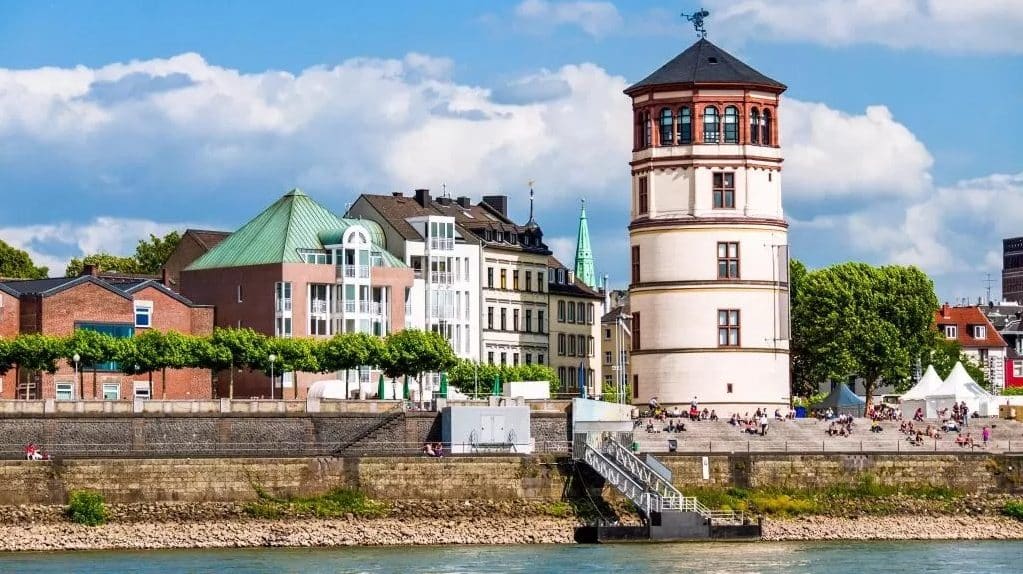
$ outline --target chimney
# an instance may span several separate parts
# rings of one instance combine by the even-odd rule
[[[430,194],[428,189],[415,189],[415,200],[423,207],[427,207],[431,201]]]
[[[167,268],[163,267],[161,270],[161,283],[166,287],[171,287],[170,283],[169,274]]]
[[[482,202],[487,204],[502,216],[507,217],[507,195],[494,195],[492,196],[482,196]]]
[[[466,196],[459,196],[456,201],[458,205],[465,209],[469,209],[471,206],[471,199]]]
[[[942,305],[941,310],[941,312],[942,318],[946,319],[950,318],[949,312],[950,308],[949,304],[946,302]]]
[[[81,276],[98,276],[99,271],[97,266],[94,264],[85,264],[81,273]]]
[[[392,192],[392,197],[403,197],[403,193],[399,191],[397,192]]]

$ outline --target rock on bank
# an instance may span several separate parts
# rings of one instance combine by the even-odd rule
[[[777,541],[834,540],[900,540],[923,539],[956,539],[963,540],[986,539],[1023,539],[1023,522],[1004,517],[991,516],[905,516],[842,518],[816,516],[782,520],[774,519],[765,520],[763,526],[763,540]]]

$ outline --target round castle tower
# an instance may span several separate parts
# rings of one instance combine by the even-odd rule
[[[782,209],[780,173],[782,158],[778,137],[778,103],[786,86],[756,71],[703,38],[656,71],[624,92],[632,98],[634,126],[630,238],[631,250],[630,306],[633,338],[631,366],[632,401],[643,405],[653,396],[663,405],[687,405],[697,396],[701,407],[717,408],[719,416],[789,404],[789,323],[787,226]]]

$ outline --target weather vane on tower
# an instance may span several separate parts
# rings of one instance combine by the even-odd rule
[[[684,12],[680,15],[693,24],[698,36],[702,38],[706,38],[707,32],[704,26],[704,19],[710,15],[709,11],[705,9],[701,9],[689,15]]]

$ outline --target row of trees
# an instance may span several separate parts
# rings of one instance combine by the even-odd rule
[[[793,260],[790,269],[790,289],[792,321],[791,344],[793,395],[808,396],[816,392],[818,382],[829,380],[844,380],[853,374],[864,379],[868,408],[878,383],[891,384],[901,391],[913,384],[912,376],[917,364],[933,364],[940,375],[947,376],[956,362],[961,361],[978,383],[985,380],[984,372],[965,355],[957,342],[945,339],[936,331],[934,319],[938,304],[931,279],[918,268],[909,266],[872,266],[862,263],[844,263],[809,271],[801,262]]]
[[[495,379],[502,381],[548,381],[552,395],[560,389],[560,383],[555,372],[550,366],[537,364],[503,365],[480,363],[465,359],[461,359],[451,368],[447,372],[450,384],[466,395],[489,394]]]
[[[32,371],[55,373],[63,361],[71,365],[76,355],[83,370],[93,370],[97,365],[114,362],[124,374],[149,374],[169,369],[198,368],[229,372],[229,397],[233,397],[235,371],[242,369],[267,373],[291,371],[322,373],[352,370],[362,366],[378,367],[389,377],[414,376],[419,382],[422,397],[422,373],[444,371],[456,365],[457,360],[449,344],[437,333],[415,330],[405,330],[390,334],[383,339],[364,333],[339,334],[327,340],[270,337],[248,328],[216,328],[211,336],[191,336],[178,333],[147,330],[129,338],[118,338],[92,331],[78,330],[66,338],[36,334],[23,334],[13,339],[0,339],[0,376],[15,367]]]

